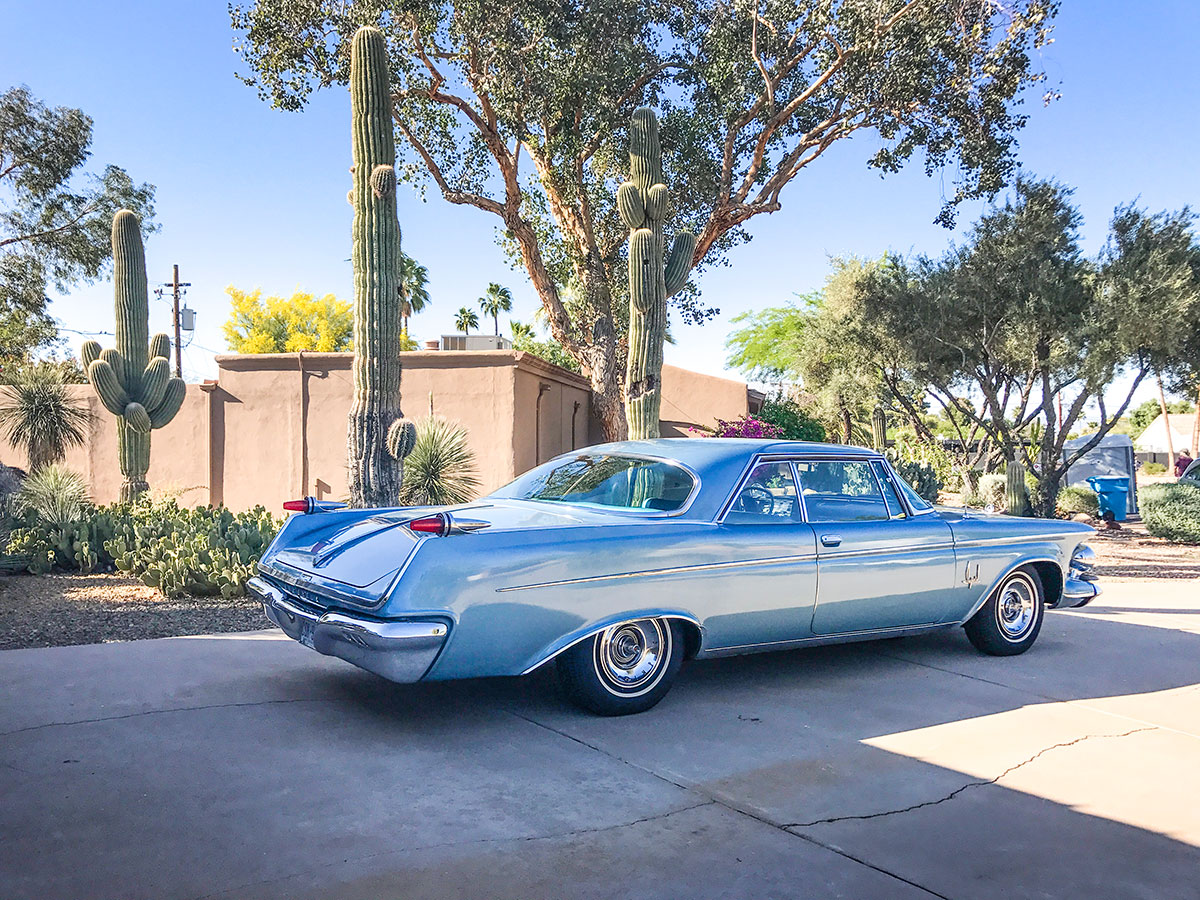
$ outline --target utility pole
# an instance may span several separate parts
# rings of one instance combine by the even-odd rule
[[[179,279],[179,267],[177,263],[173,267],[173,281],[163,286],[172,288],[173,298],[173,319],[175,366],[175,376],[182,377],[181,366],[181,321],[180,310],[181,288],[191,287],[190,283],[181,283]]]

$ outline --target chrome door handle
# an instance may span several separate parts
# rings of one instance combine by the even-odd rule
[[[821,542],[823,546],[830,547],[834,547],[839,546],[842,540],[840,536],[832,534],[821,535]]]

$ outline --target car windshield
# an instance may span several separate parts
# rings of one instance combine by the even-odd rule
[[[667,512],[681,510],[696,487],[695,477],[680,465],[663,460],[620,455],[583,454],[569,458],[554,460],[530,471],[496,493],[497,497],[557,502],[619,509]]]

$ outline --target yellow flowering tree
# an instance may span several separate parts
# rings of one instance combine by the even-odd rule
[[[231,286],[225,291],[231,298],[231,313],[223,328],[228,348],[237,353],[273,353],[306,351],[325,352],[347,351],[352,349],[353,311],[350,303],[338,300],[332,293],[319,298],[311,293],[297,291],[290,297],[273,296],[263,297],[261,290],[246,292]]]

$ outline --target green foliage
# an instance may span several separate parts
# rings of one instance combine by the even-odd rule
[[[1150,534],[1173,542],[1200,544],[1200,486],[1186,481],[1166,484],[1149,485],[1141,490],[1139,497],[1142,519]]]
[[[466,307],[460,307],[455,316],[455,329],[469,335],[470,329],[479,329],[479,317],[476,312]]]
[[[478,303],[484,315],[492,317],[494,321],[495,336],[499,336],[498,316],[502,312],[511,312],[513,300],[511,292],[508,288],[494,282],[489,284],[484,296],[479,298]]]
[[[1166,473],[1167,469],[1166,464],[1152,461],[1143,464],[1142,469],[1143,472],[1148,475],[1158,475]]]
[[[109,226],[113,216],[121,207],[135,210],[148,233],[152,232],[154,186],[134,183],[125,171],[110,164],[98,175],[81,171],[90,154],[93,121],[82,110],[65,107],[47,107],[22,86],[0,93],[0,372],[27,361],[31,351],[57,340],[57,328],[46,312],[46,298],[52,287],[65,294],[73,284],[97,280],[110,260]]]
[[[935,442],[923,443],[902,435],[885,454],[894,467],[917,491],[920,496],[932,503],[936,502],[941,490],[947,489],[954,476],[954,465],[949,455],[940,444]]]
[[[168,424],[183,404],[186,388],[181,378],[170,376],[169,362],[170,342],[166,334],[148,335],[148,303],[145,258],[139,221],[133,212],[126,209],[118,212],[112,220],[111,239],[114,266],[115,348],[102,350],[97,342],[88,340],[81,349],[89,380],[106,409],[116,417],[119,465],[124,478],[121,489],[121,499],[129,501],[148,489],[146,478],[150,460],[150,431]]]
[[[18,515],[29,516],[52,527],[62,527],[81,520],[90,505],[90,494],[87,481],[83,476],[59,464],[50,464],[36,471],[25,479],[15,497],[15,507]]]
[[[24,450],[33,471],[63,460],[69,447],[83,445],[90,414],[84,405],[70,397],[64,367],[44,363],[39,365],[22,367],[17,371],[13,382],[0,387],[0,425],[9,443]]]
[[[797,401],[786,398],[765,401],[756,418],[778,428],[780,439],[822,442],[826,440],[826,432],[824,426],[805,411]]]
[[[934,466],[927,462],[914,459],[903,459],[889,452],[888,457],[897,474],[914,489],[919,496],[931,503],[937,503],[943,486]]]
[[[1007,487],[1007,480],[1004,474],[991,473],[984,475],[980,478],[977,493],[982,500],[984,506],[991,506],[997,510],[1005,509],[1005,499]]]
[[[223,507],[181,508],[175,500],[155,501],[143,500],[104,507],[85,506],[78,520],[56,523],[27,512],[22,525],[11,532],[7,553],[28,557],[28,570],[38,575],[53,570],[88,572],[115,568],[136,577],[170,597],[184,594],[242,596],[246,580],[254,574],[257,561],[282,524],[261,506],[236,515]]]
[[[429,417],[417,423],[415,444],[406,462],[404,480],[401,490],[401,504],[407,506],[444,505],[468,502],[476,496],[479,485],[475,455],[468,445],[466,429],[439,417]]]
[[[396,202],[396,162],[386,42],[378,28],[364,27],[356,30],[351,43],[349,80],[352,124],[353,185],[349,195],[354,211],[352,230],[352,257],[354,276],[354,399],[348,415],[349,503],[357,508],[394,506],[402,482],[403,461],[389,454],[387,435],[401,417],[401,324],[403,291],[401,241]]]
[[[1056,0],[1015,0],[1009,3],[880,3],[875,0],[811,0],[761,7],[704,0],[681,5],[614,0],[585,4],[464,0],[454,3],[317,0],[256,0],[230,6],[246,81],[279,109],[300,110],[315,88],[348,81],[347,44],[359,24],[376,24],[387,31],[396,127],[405,140],[400,176],[453,202],[477,207],[503,223],[503,240],[533,279],[557,342],[594,371],[601,415],[614,440],[619,423],[623,311],[627,308],[624,250],[627,238],[610,185],[621,160],[630,112],[643,104],[664,108],[664,166],[675,193],[673,215],[680,228],[696,233],[702,262],[717,264],[745,237],[747,220],[779,209],[786,186],[833,145],[867,129],[875,135],[853,143],[869,166],[891,174],[916,156],[930,174],[943,170],[954,183],[940,218],[949,223],[960,200],[994,194],[1015,171],[1016,134],[1026,122],[1018,105],[1044,78],[1036,63],[1058,9]],[[704,321],[711,312],[687,289],[673,303],[688,321]],[[586,301],[568,310],[557,285],[581,284]]]
[[[332,293],[319,298],[310,293],[297,291],[289,298],[274,296],[263,298],[261,290],[246,292],[231,286],[225,290],[231,299],[231,316],[222,326],[228,348],[237,353],[291,353],[301,351],[326,352],[343,352],[351,349],[353,342],[353,309],[348,302],[340,301]]]
[[[1091,489],[1076,485],[1062,488],[1058,494],[1056,504],[1057,513],[1059,517],[1068,517],[1078,513],[1082,513],[1095,517],[1099,517],[1099,510],[1098,495]]]
[[[516,321],[510,321],[510,327],[512,332],[513,348],[518,351],[527,352],[546,361],[576,373],[581,371],[579,363],[554,339],[538,340],[532,326]]]

